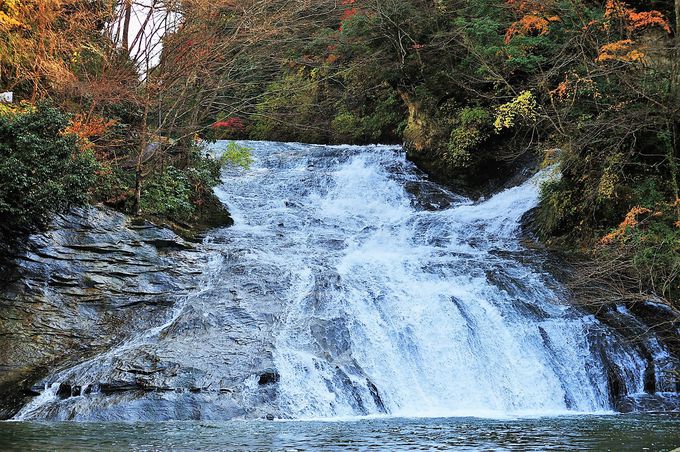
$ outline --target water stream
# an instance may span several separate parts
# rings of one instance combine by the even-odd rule
[[[227,169],[216,192],[234,216],[235,226],[212,232],[201,247],[212,255],[201,290],[185,299],[156,327],[100,356],[56,373],[44,380],[48,388],[17,415],[17,419],[146,420],[251,418],[269,414],[282,418],[306,419],[382,415],[414,417],[469,416],[490,417],[612,412],[611,367],[618,369],[624,394],[644,393],[645,361],[634,348],[620,340],[593,316],[573,307],[559,282],[551,276],[546,255],[523,246],[519,223],[524,214],[537,205],[540,181],[555,175],[546,169],[518,186],[476,203],[431,182],[406,159],[401,148],[385,146],[353,147],[249,142],[255,161],[250,171]],[[138,384],[130,392],[102,393],[102,383],[123,380]],[[66,399],[56,394],[64,382],[91,390]]]

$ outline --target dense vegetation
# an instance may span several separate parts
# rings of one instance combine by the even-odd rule
[[[45,105],[41,105],[36,108],[24,108],[11,114],[0,112],[0,234],[7,236],[19,232],[30,231],[34,225],[41,226],[49,221],[51,213],[55,210],[63,210],[71,204],[84,202],[87,191],[93,183],[97,164],[91,151],[80,151],[75,136],[61,134],[62,130],[68,126],[68,118],[57,109]]]
[[[238,126],[222,132],[231,137],[322,142],[405,142],[411,158],[437,178],[474,194],[490,190],[528,162],[537,161],[546,166],[558,164],[562,176],[545,184],[536,222],[541,239],[562,249],[585,253],[597,262],[585,277],[597,279],[591,282],[608,288],[599,292],[617,300],[653,293],[677,302],[680,292],[680,207],[678,197],[678,154],[680,150],[680,69],[677,4],[669,0],[649,4],[618,1],[450,0],[346,0],[337,2],[318,2],[305,8],[296,3],[297,15],[274,33],[275,48],[265,45],[243,48],[238,40],[226,46],[236,63],[213,73],[211,80],[230,79],[229,89],[215,95],[222,101],[214,111]],[[194,36],[202,29],[218,30],[212,39],[230,36],[248,18],[263,26],[287,7],[278,2],[276,8],[257,17],[246,8],[225,8],[212,22],[204,17],[188,18]],[[173,37],[180,40],[185,29]]]
[[[179,228],[202,222],[205,216],[217,217],[210,210],[220,205],[212,196],[211,188],[218,183],[221,166],[226,163],[248,166],[248,153],[243,147],[233,146],[220,158],[209,155],[195,129],[168,126],[156,111],[149,111],[175,83],[183,83],[191,68],[157,64],[162,43],[156,30],[181,11],[171,8],[170,2],[155,2],[136,11],[130,1],[81,0],[0,0],[0,91],[13,91],[16,103],[0,105],[0,220],[0,239],[5,242],[45,226],[51,215],[84,202],[102,202],[124,211],[171,222]],[[130,30],[133,14],[142,17],[147,13],[151,25],[134,33]],[[187,106],[180,100],[164,110],[167,118],[182,114]]]
[[[47,96],[72,115],[70,130],[78,136],[81,148],[90,150],[99,166],[93,197],[133,212],[147,212],[185,221],[193,216],[216,173],[193,144],[200,138],[244,138],[328,143],[405,142],[411,158],[436,178],[473,193],[485,193],[530,161],[559,166],[561,177],[545,184],[536,220],[538,234],[548,244],[589,255],[596,263],[588,274],[609,282],[604,293],[617,299],[654,293],[677,303],[680,295],[680,195],[678,173],[680,141],[680,1],[490,0],[278,0],[148,1],[165,20],[174,24],[162,40],[162,53],[150,34],[129,34],[129,1],[0,1],[0,39],[7,45],[0,50],[0,85],[33,102]]]

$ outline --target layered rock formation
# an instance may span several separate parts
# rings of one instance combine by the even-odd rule
[[[170,231],[148,223],[134,224],[124,215],[107,209],[86,208],[73,210],[71,214],[57,217],[48,232],[30,237],[16,253],[2,277],[2,289],[0,293],[0,418],[8,418],[43,388],[31,387],[34,383],[55,369],[78,362],[103,351],[162,320],[181,297],[196,289],[196,282],[207,257]]]

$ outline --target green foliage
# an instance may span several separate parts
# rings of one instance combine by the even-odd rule
[[[184,170],[171,165],[150,175],[147,180],[141,197],[141,208],[143,214],[165,218],[178,222],[188,223],[195,220],[200,208],[211,194],[211,189],[220,183],[220,175],[222,167],[226,165],[235,166],[247,169],[252,162],[252,157],[248,148],[235,142],[229,142],[225,150],[219,158],[206,154],[199,148],[195,147],[191,150],[189,163]]]
[[[520,71],[524,73],[531,74],[540,70],[541,66],[545,64],[549,55],[551,54],[551,50],[554,46],[554,42],[547,36],[517,36],[505,47],[504,52],[507,56],[507,60],[505,61],[505,65],[510,72],[515,72]]]
[[[665,184],[657,178],[653,177],[645,177],[635,182],[633,189],[635,204],[646,208],[653,209],[657,208],[662,205],[668,200],[667,189],[662,188]]]
[[[457,168],[468,168],[473,165],[479,163],[479,157],[472,154],[478,146],[482,144],[489,135],[488,128],[489,130],[490,115],[486,109],[479,107],[467,107],[462,109],[458,115],[458,121],[459,125],[452,130],[450,137],[448,147],[448,159],[451,165]]]
[[[475,51],[465,55],[461,63],[460,69],[474,74],[479,77],[493,77],[494,66],[498,64],[502,64],[502,60],[501,56],[504,52],[504,47],[502,33],[503,27],[498,18],[482,15],[469,17],[463,16],[455,18],[453,22],[455,27],[463,34]]]
[[[377,98],[370,106],[372,111],[362,119],[362,126],[367,141],[374,142],[393,142],[399,139],[406,123],[404,108],[401,102],[393,91],[389,91],[383,88],[378,94]]]
[[[333,119],[331,123],[335,139],[340,142],[353,143],[363,136],[363,130],[360,118],[359,118],[353,113],[346,110],[341,110]]]
[[[183,172],[173,166],[169,166],[163,171],[157,173],[150,177],[147,182],[141,198],[141,211],[148,215],[165,217],[177,221],[190,221],[195,212],[195,207],[191,200],[192,194],[192,188],[189,177]]]
[[[248,170],[253,160],[251,152],[251,149],[236,142],[228,142],[228,144],[226,148],[219,160],[220,167],[225,165],[238,166]],[[215,178],[215,185],[219,179],[219,172]],[[214,165],[212,167],[214,171]]]
[[[632,263],[638,274],[642,276],[649,286],[660,295],[673,299],[680,299],[680,229],[672,223],[677,216],[674,212],[666,212],[662,217],[652,219],[645,228],[641,228],[629,233],[631,242],[633,246]]]
[[[680,296],[680,226],[677,222],[677,203],[661,203],[655,205],[656,209],[650,209],[639,206],[632,209],[618,228],[611,231],[600,243],[602,252],[627,263],[630,275],[639,278],[645,286],[659,295],[664,296],[671,300],[676,299]]]
[[[131,198],[135,184],[135,174],[131,170],[118,167],[105,165],[100,170],[97,174],[96,181],[92,190],[92,199],[127,212],[131,211],[132,207],[132,202]]]
[[[318,95],[321,88],[315,75],[303,70],[286,74],[281,80],[274,82],[268,86],[263,99],[256,107],[255,121],[251,134],[251,138],[287,141],[294,141],[306,135],[306,141],[323,141],[319,132],[326,127],[315,127],[320,119],[328,116],[319,112],[320,107]]]
[[[466,127],[462,126],[454,129],[451,134],[449,145],[449,160],[452,165],[458,168],[466,168],[473,164],[473,157],[470,152],[483,141],[483,137],[479,129],[472,127]]]
[[[477,127],[484,126],[488,122],[490,117],[489,113],[486,109],[479,107],[466,107],[461,111],[459,115],[460,121],[462,126],[466,127],[471,126]]]
[[[569,231],[569,228],[578,217],[578,208],[573,198],[573,193],[569,183],[563,178],[547,180],[541,187],[540,200],[538,216],[539,233],[544,240],[570,232],[574,233],[574,230]]]
[[[0,114],[0,234],[7,235],[13,231],[30,232],[46,225],[52,214],[65,211],[71,206],[87,202],[88,192],[94,181],[97,165],[92,152],[79,150],[75,136],[62,134],[63,129],[68,125],[68,116],[56,108],[41,103],[35,108],[21,109],[13,113]]]

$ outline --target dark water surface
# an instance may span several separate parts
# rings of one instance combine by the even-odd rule
[[[517,419],[444,418],[434,419],[379,418],[342,421],[293,421],[167,422],[145,423],[67,423],[7,422],[0,424],[0,451],[31,450],[247,450],[267,451],[330,450],[551,450],[669,451],[680,446],[680,414],[631,416],[626,415]]]

